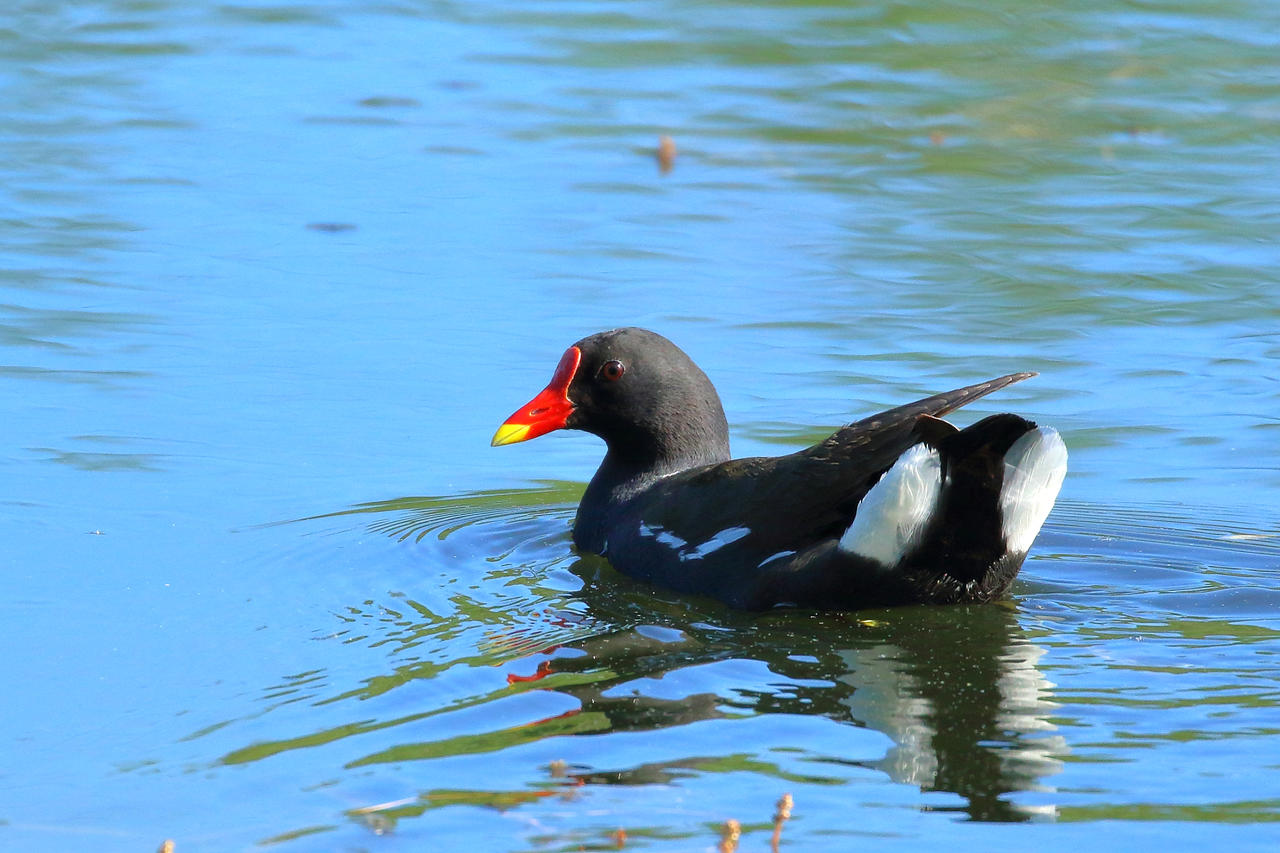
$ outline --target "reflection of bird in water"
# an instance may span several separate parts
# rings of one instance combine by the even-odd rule
[[[1011,606],[911,607],[844,614],[788,610],[749,615],[698,599],[659,594],[620,575],[598,556],[558,564],[559,545],[545,540],[549,519],[562,531],[574,491],[558,485],[529,494],[483,493],[459,499],[419,498],[361,506],[342,515],[369,514],[373,528],[401,541],[431,542],[448,537],[451,549],[469,555],[492,554],[494,541],[506,543],[511,555],[494,565],[487,596],[449,598],[450,611],[434,612],[416,602],[391,617],[353,606],[349,618],[414,658],[340,698],[375,699],[384,691],[463,672],[458,663],[502,666],[507,677],[474,693],[470,679],[454,705],[443,704],[403,717],[342,728],[344,738],[510,700],[513,692],[544,690],[573,700],[551,704],[556,714],[515,722],[502,714],[506,727],[378,749],[350,762],[353,767],[462,754],[578,734],[657,731],[715,718],[795,715],[882,732],[894,741],[885,754],[835,755],[827,733],[816,743],[757,743],[760,761],[774,746],[796,746],[818,758],[881,772],[897,782],[958,796],[954,810],[978,820],[1024,821],[1040,815],[1018,801],[1020,792],[1044,790],[1044,779],[1060,768],[1053,756],[1066,750],[1050,723],[1050,685],[1035,667],[1043,651],[1026,639]],[[698,752],[615,767],[568,765],[561,784],[660,784],[723,763],[723,744]],[[251,746],[226,756],[231,764],[310,744],[305,738]],[[550,594],[511,580],[547,575],[549,568],[582,587]],[[484,802],[506,803],[515,795],[506,789],[483,792]],[[433,790],[421,802],[435,805],[453,801]],[[929,810],[947,809],[930,797]]]
[[[1020,791],[1052,791],[1040,780],[1061,770],[1058,758],[1068,747],[1048,718],[1056,706],[1049,697],[1053,685],[1035,668],[1045,650],[1017,635],[1012,616],[998,608],[974,608],[960,620],[943,620],[931,630],[916,630],[898,635],[896,643],[880,643],[840,651],[848,670],[839,679],[854,688],[844,701],[853,718],[887,734],[896,744],[878,765],[890,778],[929,791],[949,791],[963,796],[967,803],[955,808],[978,820],[1013,821],[1052,816],[1056,810],[1011,803],[1006,796]],[[987,638],[991,643],[980,652],[974,643],[975,626],[1008,633]],[[992,616],[1008,620],[1007,626],[992,621]]]
[[[1021,821],[1053,815],[1053,811],[1014,803],[1017,792],[1048,790],[1041,781],[1061,768],[1056,756],[1067,749],[1063,738],[1053,735],[1051,685],[1035,667],[1044,651],[1024,638],[1013,611],[1004,607],[907,608],[874,612],[874,619],[783,611],[754,619],[718,609],[713,615],[690,612],[688,603],[670,603],[678,612],[648,611],[648,616],[666,625],[647,625],[572,642],[552,651],[532,671],[539,680],[553,674],[578,673],[584,679],[551,687],[578,699],[581,713],[603,716],[610,731],[657,729],[741,713],[817,715],[882,731],[895,742],[882,760],[871,765],[898,782],[961,796],[955,809],[977,820]],[[681,679],[682,672],[713,662],[732,660],[758,661],[790,682],[754,692],[747,684],[728,695],[704,689],[695,675]],[[641,592],[610,576],[581,590],[593,619],[615,624],[640,617]],[[672,764],[653,764],[602,773],[581,767],[575,775],[588,783],[656,782],[688,771],[688,759]],[[576,571],[590,577],[597,564],[582,560]]]

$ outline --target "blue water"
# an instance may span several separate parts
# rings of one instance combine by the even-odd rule
[[[1059,10],[958,2],[877,6],[636,2],[190,4],[106,0],[62,9],[28,2],[0,14],[0,478],[5,573],[0,848],[19,850],[235,850],[474,849],[550,851],[615,848],[711,850],[728,818],[743,823],[742,850],[768,848],[778,798],[795,798],[781,843],[794,849],[975,849],[1273,848],[1277,837],[1280,559],[1280,241],[1280,16],[1270,3],[1080,4]],[[875,409],[1020,369],[1042,375],[974,405],[960,420],[1008,409],[1061,429],[1072,455],[1064,492],[1007,602],[985,607],[748,616],[637,586],[569,549],[571,512],[602,451],[590,436],[562,433],[510,448],[487,447],[496,424],[545,384],[563,347],[591,331],[643,324],[678,341],[719,387],[737,455],[785,453]],[[665,176],[653,156],[664,133],[680,152]]]

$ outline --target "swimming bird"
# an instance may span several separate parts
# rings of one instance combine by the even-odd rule
[[[565,350],[547,387],[505,421],[492,439],[494,447],[524,441],[561,428],[589,431],[606,441],[606,455],[579,502],[572,537],[578,552],[602,555],[622,573],[683,593],[711,596],[737,608],[758,610],[783,605],[830,610],[914,603],[984,602],[1001,597],[1012,583],[1056,498],[1066,471],[1067,451],[1058,433],[1014,414],[994,414],[960,430],[941,416],[1035,373],[1016,373],[926,398],[850,423],[812,447],[784,456],[731,459],[726,418],[718,394],[708,378],[681,349],[661,335],[640,328],[621,328],[587,336]]]

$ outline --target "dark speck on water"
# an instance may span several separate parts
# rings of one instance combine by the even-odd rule
[[[1162,4],[797,3],[487,3],[185,4],[104,1],[11,12],[0,28],[5,109],[0,114],[0,424],[5,575],[0,850],[43,851],[236,850],[708,850],[894,850],[1274,850],[1280,818],[1280,537],[1277,359],[1280,355],[1280,149],[1275,145],[1280,9],[1274,3]],[[726,406],[735,456],[786,454],[892,405],[1018,370],[1041,374],[961,411],[958,424],[1007,410],[1060,430],[1072,455],[1063,493],[1007,598],[992,605],[747,614],[640,585],[569,546],[575,507],[604,447],[582,433],[491,451],[493,428],[547,376],[567,340],[634,324],[675,339],[711,377]],[[654,167],[665,133],[676,168]]]
[[[358,101],[359,106],[373,108],[410,108],[422,106],[417,99],[407,97],[385,96],[366,97]]]

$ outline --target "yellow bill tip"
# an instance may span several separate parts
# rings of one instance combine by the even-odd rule
[[[491,442],[491,446],[500,446],[520,442],[529,437],[530,425],[504,423],[496,432]]]

